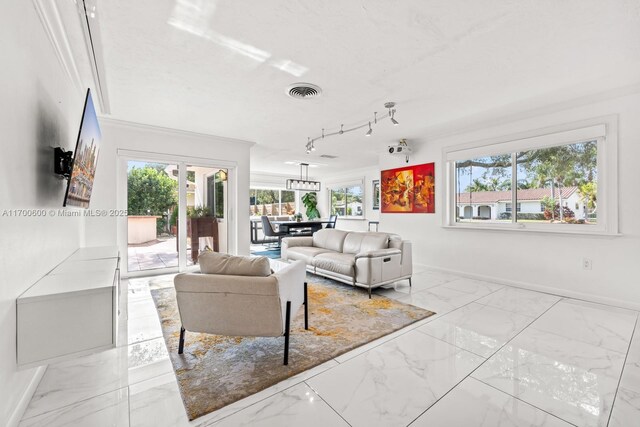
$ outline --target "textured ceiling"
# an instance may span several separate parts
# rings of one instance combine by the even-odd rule
[[[257,171],[296,173],[297,167],[283,164],[286,160],[309,160],[323,163],[326,172],[374,164],[383,146],[400,138],[419,138],[427,128],[528,101],[534,109],[560,94],[576,97],[640,82],[640,0],[518,0],[493,0],[313,1],[111,0],[100,2],[99,14],[112,116],[126,120],[254,141],[252,168]],[[307,137],[317,137],[323,127],[330,131],[360,123],[375,111],[382,113],[384,101],[397,101],[398,128],[386,122],[377,125],[371,138],[364,138],[364,131],[327,139],[318,144],[317,154],[339,155],[335,160],[318,159],[303,153]],[[322,98],[302,101],[286,97],[285,87],[300,80],[318,85],[324,90]]]

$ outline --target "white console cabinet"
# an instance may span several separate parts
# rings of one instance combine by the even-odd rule
[[[119,312],[118,303],[120,291],[120,259],[117,247],[94,247],[79,249],[21,295],[17,299],[17,362],[19,367],[31,367],[65,359],[114,347],[117,341],[117,320]]]

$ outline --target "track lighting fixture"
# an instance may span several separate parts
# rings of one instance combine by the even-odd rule
[[[393,109],[391,115],[391,120],[390,118],[391,122],[395,125],[393,126],[398,126],[399,124],[400,123],[396,120],[395,120],[394,116],[395,112],[395,109]]]
[[[306,146],[306,153],[309,154],[313,151],[316,151],[315,143],[317,140],[332,136],[339,135],[364,128],[368,127],[368,129],[364,136],[371,136],[373,131],[372,126],[378,124],[377,112],[374,112],[373,124],[370,119],[361,125],[346,129],[344,128],[344,124],[341,124],[339,130],[331,133],[325,133],[324,127],[322,130],[321,136],[314,138],[309,137]],[[396,111],[394,102],[388,102],[383,105],[388,110],[388,114],[380,119],[381,120],[388,117],[393,125],[396,126],[400,124],[395,118],[395,113]]]

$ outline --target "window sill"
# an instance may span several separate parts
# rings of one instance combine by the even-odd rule
[[[361,217],[340,217],[340,216],[336,219],[341,220],[358,221],[364,221],[368,219]]]
[[[615,233],[599,230],[580,230],[558,229],[526,228],[527,227],[509,226],[474,225],[460,224],[462,225],[443,225],[442,228],[447,229],[475,230],[478,231],[497,231],[510,232],[527,233],[550,234],[572,235],[610,238],[623,236],[621,233]]]

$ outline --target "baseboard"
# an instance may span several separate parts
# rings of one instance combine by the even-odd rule
[[[20,398],[14,410],[8,420],[7,427],[18,427],[19,424],[26,410],[28,405],[36,390],[46,370],[47,366],[40,366],[34,370],[35,372],[29,384]]]
[[[640,311],[640,304],[586,293],[567,290],[555,287],[547,286],[526,282],[511,280],[493,276],[484,275],[457,270],[438,267],[424,264],[419,265],[430,270],[453,274],[473,279],[497,283],[520,288],[574,299],[603,304],[616,307]]]

